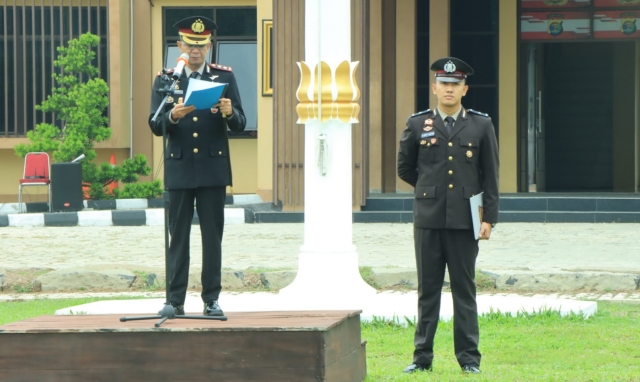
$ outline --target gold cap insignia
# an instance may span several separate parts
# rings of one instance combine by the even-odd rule
[[[204,23],[203,23],[201,19],[197,19],[191,26],[192,31],[196,33],[202,33],[205,29]]]

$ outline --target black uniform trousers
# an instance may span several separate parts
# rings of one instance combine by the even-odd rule
[[[226,187],[199,187],[201,188],[169,190],[169,226],[171,237],[169,249],[169,267],[173,274],[170,280],[170,302],[175,305],[184,305],[188,283],[190,259],[190,235],[194,210],[194,199],[196,204],[202,239],[202,272],[201,276],[202,288],[201,298],[205,303],[218,300],[221,289],[221,259],[222,251],[221,246],[224,224],[224,206],[226,194]]]
[[[481,354],[478,350],[479,335],[475,280],[475,264],[479,249],[478,242],[474,237],[472,230],[460,229],[428,229],[414,228],[414,236],[418,281],[418,320],[414,339],[415,349],[413,359],[414,363],[431,364],[434,356],[433,350],[434,340],[439,318],[441,299],[441,292],[444,280],[445,266],[448,268],[454,308],[454,348],[456,357],[460,365],[475,364],[480,365]]]

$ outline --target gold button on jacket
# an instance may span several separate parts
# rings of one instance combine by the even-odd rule
[[[199,150],[196,148],[194,148],[193,151],[194,153],[198,153]]]
[[[193,136],[195,138],[199,137],[198,136],[198,133],[194,133]]]

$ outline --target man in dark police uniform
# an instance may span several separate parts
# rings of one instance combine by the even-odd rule
[[[499,165],[497,141],[493,124],[489,115],[462,107],[461,100],[468,90],[466,78],[474,72],[469,65],[457,58],[447,57],[435,61],[430,68],[436,73],[432,90],[437,98],[437,108],[413,114],[408,120],[400,141],[398,160],[398,176],[415,188],[414,217],[414,235],[418,282],[418,321],[415,333],[413,363],[403,371],[407,373],[432,370],[434,338],[438,323],[445,265],[449,273],[454,305],[454,344],[456,357],[464,373],[479,373],[481,355],[478,349],[479,335],[477,312],[475,278],[475,265],[479,247],[473,231],[470,203],[471,197],[483,192],[483,210],[479,239],[489,239],[492,228],[498,217],[498,171]]]
[[[235,78],[230,67],[207,63],[206,58],[211,47],[210,36],[216,25],[213,21],[204,17],[196,16],[181,20],[173,26],[179,29],[181,41],[177,42],[180,53],[189,55],[188,63],[180,75],[177,87],[186,93],[191,79],[229,84],[218,104],[212,104],[210,109],[195,110],[194,106],[185,106],[182,98],[175,100],[170,96],[161,119],[150,121],[164,97],[156,91],[166,85],[160,72],[153,85],[149,123],[153,134],[161,137],[163,118],[166,124],[168,143],[164,161],[166,175],[164,181],[170,197],[169,210],[169,223],[171,238],[169,249],[169,269],[174,269],[170,282],[170,302],[178,315],[184,315],[184,302],[186,297],[190,260],[189,245],[195,200],[202,237],[202,295],[205,315],[220,316],[224,314],[218,303],[221,286],[221,243],[223,235],[226,188],[232,181],[227,128],[237,132],[244,130],[246,122]]]

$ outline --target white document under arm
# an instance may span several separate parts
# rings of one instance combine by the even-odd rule
[[[470,198],[470,202],[471,214],[473,224],[474,236],[476,240],[478,240],[481,227],[483,212],[483,193],[474,196]]]

